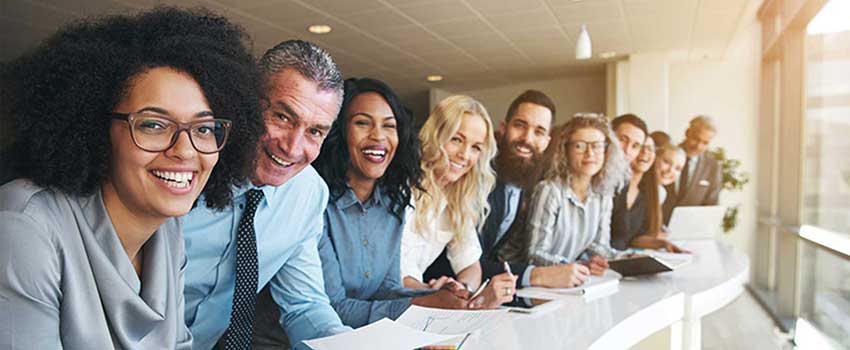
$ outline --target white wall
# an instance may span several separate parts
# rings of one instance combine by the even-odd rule
[[[752,174],[751,181],[742,192],[724,192],[721,196],[721,204],[728,205],[741,204],[738,227],[721,238],[731,243],[755,259],[755,234],[757,218],[755,172],[757,164],[760,67],[760,26],[754,16],[741,24],[723,59],[691,60],[676,52],[640,54],[632,55],[628,60],[617,64],[617,114],[632,112],[646,120],[651,130],[662,130],[668,132],[677,143],[682,139],[689,120],[697,114],[711,115],[717,123],[718,133],[711,145],[725,148],[728,156],[742,161],[741,169]]]
[[[551,80],[524,82],[501,86],[482,89],[458,91],[447,88],[443,90],[432,89],[432,109],[439,101],[435,97],[446,97],[445,94],[463,94],[471,96],[481,102],[485,106],[496,126],[503,120],[510,104],[517,96],[526,90],[531,89],[539,90],[548,95],[556,105],[556,125],[564,122],[577,112],[588,112],[603,113],[606,109],[606,77],[604,71],[598,72]]]

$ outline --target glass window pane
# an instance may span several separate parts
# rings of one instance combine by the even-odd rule
[[[850,61],[850,20],[850,0],[833,0],[825,6],[809,25],[806,40],[806,99],[805,142],[803,185],[803,223],[850,235],[850,136]]]

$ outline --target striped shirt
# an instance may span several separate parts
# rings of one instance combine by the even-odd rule
[[[530,240],[528,255],[533,265],[549,265],[567,262],[575,262],[585,251],[590,255],[601,255],[607,258],[613,257],[617,252],[610,247],[610,226],[613,203],[611,196],[604,196],[588,189],[586,201],[582,203],[569,186],[558,180],[545,180],[537,185],[532,194],[526,230]]]

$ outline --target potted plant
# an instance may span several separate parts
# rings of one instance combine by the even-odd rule
[[[728,158],[727,157],[725,149],[721,147],[708,151],[718,162],[721,167],[722,177],[722,189],[732,191],[741,191],[744,185],[750,181],[750,174],[746,172],[739,170],[741,164],[741,160]],[[739,204],[728,207],[723,219],[723,229],[725,233],[730,232],[737,224],[737,218],[739,210]]]

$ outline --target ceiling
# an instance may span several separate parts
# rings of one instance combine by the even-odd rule
[[[685,51],[691,59],[718,58],[724,55],[750,0],[373,0],[193,0],[186,1],[76,0],[50,1],[0,0],[0,60],[7,60],[18,55],[51,33],[62,24],[81,16],[131,12],[161,4],[206,7],[225,15],[243,25],[253,37],[255,53],[259,55],[267,48],[285,39],[300,38],[317,42],[332,53],[346,76],[372,76],[386,81],[403,95],[420,93],[433,86],[458,90],[501,85],[513,82],[555,78],[580,72],[601,71],[606,59],[574,60],[575,42],[582,24],[586,24],[592,40],[594,54],[611,51],[622,57],[632,53],[671,50]],[[312,24],[327,24],[334,29],[325,35],[311,34],[305,29]],[[438,83],[425,82],[425,75],[440,74],[446,78]]]

